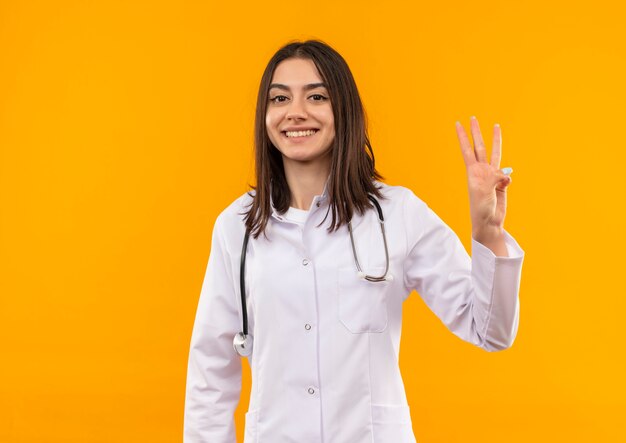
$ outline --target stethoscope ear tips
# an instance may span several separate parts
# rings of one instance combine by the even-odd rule
[[[366,274],[364,272],[360,271],[358,271],[357,274],[358,278],[362,280],[365,280]]]
[[[390,282],[394,280],[394,279],[393,275],[389,274],[388,273],[385,277],[385,280]]]

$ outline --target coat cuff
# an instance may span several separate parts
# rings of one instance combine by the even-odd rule
[[[481,317],[483,325],[479,333],[483,340],[482,347],[488,350],[498,350],[505,349],[511,346],[516,335],[519,318],[519,301],[518,296],[524,252],[516,241],[505,230],[505,241],[509,257],[498,257],[487,247],[472,239],[472,279],[477,289],[476,296],[475,313]]]
[[[471,248],[472,252],[472,257],[477,253],[482,259],[489,260],[506,260],[523,258],[524,252],[514,238],[505,230],[504,232],[505,240],[505,244],[507,249],[508,257],[498,257],[486,246],[472,238]]]

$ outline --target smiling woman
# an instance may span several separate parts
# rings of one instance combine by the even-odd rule
[[[354,213],[363,214],[371,205],[367,195],[382,196],[372,180],[383,178],[374,168],[374,156],[368,137],[363,106],[352,74],[343,57],[327,45],[317,41],[284,45],[270,60],[262,76],[257,102],[255,127],[256,193],[246,217],[246,226],[256,238],[264,231],[273,208],[282,213],[291,208],[308,209],[312,198],[326,189],[329,196],[330,232],[350,220]],[[286,132],[300,132],[304,130],[317,130],[310,138]]]
[[[518,294],[523,252],[503,227],[509,177],[500,170],[500,127],[495,127],[492,159],[489,164],[477,120],[471,119],[473,148],[460,123],[457,132],[468,175],[473,238],[471,259],[456,236],[413,192],[403,187],[384,184],[375,168],[360,97],[348,65],[338,53],[319,40],[288,44],[277,52],[267,65],[259,89],[255,127],[257,188],[234,201],[216,220],[211,253],[196,315],[190,349],[185,410],[185,442],[235,443],[234,414],[241,388],[241,355],[249,358],[253,384],[245,427],[245,443],[305,442],[415,443],[411,418],[398,362],[403,302],[414,289],[455,335],[490,352],[511,347],[518,328]]]

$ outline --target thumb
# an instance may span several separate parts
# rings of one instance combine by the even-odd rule
[[[497,190],[503,191],[511,184],[512,180],[512,178],[508,175],[503,173],[502,171],[498,170],[498,171],[495,176],[495,180],[494,186],[495,186]]]

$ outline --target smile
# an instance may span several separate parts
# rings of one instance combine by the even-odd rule
[[[315,130],[297,131],[288,131],[282,132],[289,138],[304,137],[314,135],[318,130],[314,129]]]

